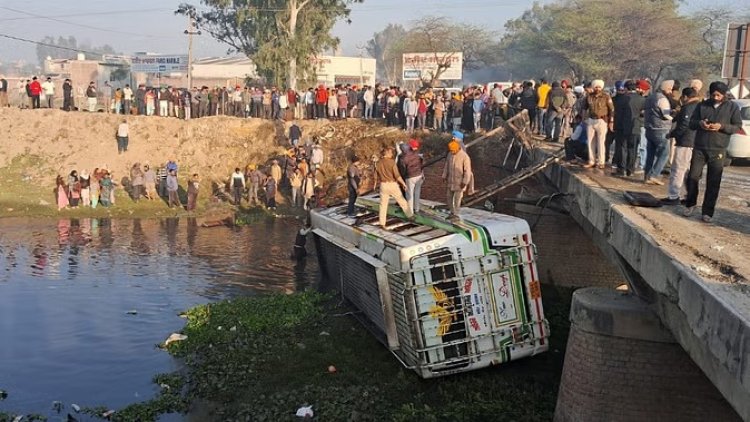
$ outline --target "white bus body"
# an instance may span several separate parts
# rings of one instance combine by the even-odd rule
[[[367,318],[366,324],[405,366],[428,378],[472,370],[534,355],[548,349],[549,328],[543,312],[539,280],[535,262],[536,252],[526,221],[515,217],[469,208],[461,209],[462,221],[450,222],[442,204],[424,200],[415,221],[408,221],[397,206],[389,206],[388,231],[378,226],[379,195],[371,195],[357,198],[357,218],[346,217],[346,205],[311,211],[311,222],[323,275]]]

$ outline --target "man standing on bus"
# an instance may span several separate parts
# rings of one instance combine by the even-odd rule
[[[473,175],[471,167],[471,161],[468,155],[454,139],[448,145],[449,152],[442,176],[447,186],[447,200],[451,219],[455,220],[459,219],[459,212],[464,193],[473,194]]]
[[[379,225],[385,230],[388,230],[386,226],[386,221],[389,202],[390,198],[393,197],[406,215],[407,218],[412,219],[414,215],[399,187],[400,185],[405,191],[408,187],[399,173],[394,157],[394,151],[392,147],[385,147],[382,152],[382,158],[376,163],[376,175],[375,186],[380,185]]]

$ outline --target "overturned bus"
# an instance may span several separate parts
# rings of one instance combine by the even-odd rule
[[[414,220],[408,220],[398,207],[389,207],[386,231],[378,225],[379,195],[369,195],[357,199],[357,217],[347,217],[345,205],[311,211],[311,220],[320,266],[324,276],[366,318],[362,321],[404,366],[427,378],[468,371],[534,355],[548,349],[549,328],[543,312],[539,279],[535,263],[536,252],[526,220],[476,209],[462,208],[460,221],[450,221],[442,204],[422,200],[422,208]]]

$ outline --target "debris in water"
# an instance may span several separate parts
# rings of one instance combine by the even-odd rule
[[[314,413],[312,409],[312,406],[304,406],[302,407],[301,407],[297,410],[296,415],[298,417],[306,418],[310,418],[314,417]]]
[[[183,341],[187,339],[188,338],[186,335],[177,333],[172,333],[167,339],[164,343],[165,348],[166,347],[170,344],[174,342]]]
[[[7,391],[3,390],[0,390],[0,401],[5,400],[8,396],[8,395]]]
[[[138,313],[138,311],[136,310],[128,310],[126,313],[126,314],[131,315],[137,315]]]
[[[77,413],[80,413],[80,406],[76,404],[71,404],[71,408]]]
[[[109,419],[113,414],[114,416],[115,412],[114,410],[109,410],[103,413],[102,413],[101,417],[107,419]]]
[[[53,401],[52,404],[52,408],[58,413],[60,413],[64,407],[64,405],[62,402],[58,401]]]
[[[24,417],[24,415],[19,415],[15,417],[12,422],[20,422]]]

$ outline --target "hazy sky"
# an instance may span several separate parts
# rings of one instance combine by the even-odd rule
[[[0,34],[35,40],[39,40],[45,36],[75,36],[79,43],[84,42],[95,45],[110,44],[118,51],[125,53],[144,51],[164,53],[185,53],[187,49],[187,36],[183,34],[188,19],[182,16],[175,16],[173,12],[181,1],[177,0],[66,0],[0,0]],[[362,45],[390,22],[406,24],[424,15],[443,15],[453,17],[458,21],[475,23],[500,32],[508,19],[516,18],[534,3],[529,0],[365,0],[365,3],[352,6],[351,24],[340,22],[334,27],[334,34],[341,38],[343,53],[357,55],[357,46]],[[0,37],[0,64],[21,59],[36,63],[35,45]],[[224,56],[228,47],[205,35],[195,37],[194,46],[195,57]],[[717,5],[715,0],[689,0],[686,7],[693,9],[706,5]],[[750,0],[734,0],[733,7],[748,10]]]

